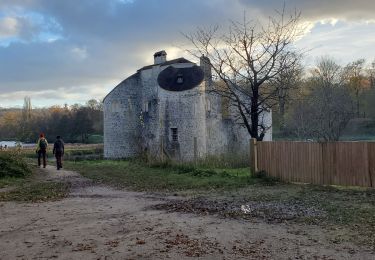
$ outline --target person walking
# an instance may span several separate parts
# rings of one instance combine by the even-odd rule
[[[37,142],[37,145],[36,152],[38,155],[38,165],[40,168],[41,164],[41,159],[43,159],[43,168],[46,168],[46,155],[48,144],[47,140],[45,137],[44,133],[41,133]]]
[[[60,170],[62,167],[62,158],[64,154],[64,143],[60,136],[57,136],[56,139],[55,143],[54,141],[53,154],[55,155],[57,167],[57,170]]]

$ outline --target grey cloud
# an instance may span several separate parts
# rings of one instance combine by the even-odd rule
[[[286,9],[290,10],[295,8],[300,11],[301,11],[303,19],[311,20],[332,18],[348,20],[374,20],[375,18],[374,12],[375,8],[375,0],[355,0],[357,1],[349,0],[285,0]],[[275,0],[265,0],[261,1],[253,0],[240,0],[241,3],[250,8],[255,8],[268,15],[272,15],[276,9],[281,10],[283,7],[283,1]]]
[[[17,37],[24,40],[31,40],[39,31],[39,29],[31,20],[24,17],[10,16],[6,16],[2,18],[0,18],[0,39],[2,38],[7,39],[5,38]]]
[[[45,17],[44,26],[29,28],[25,25],[22,34],[24,39],[30,39],[41,31],[48,31],[59,34],[61,38],[53,42],[43,42],[32,40],[21,43],[13,43],[6,47],[0,47],[0,93],[10,93],[16,91],[39,91],[54,90],[54,94],[66,97],[65,94],[83,92],[78,86],[93,86],[93,91],[87,94],[102,93],[100,87],[123,79],[150,60],[154,51],[166,49],[185,41],[179,32],[193,31],[197,26],[204,25],[220,24],[232,18],[237,19],[241,17],[245,8],[249,15],[267,15],[282,7],[282,1],[274,0],[263,1],[247,0],[136,0],[132,3],[122,3],[117,0],[0,0],[0,15],[12,11],[32,12]],[[370,13],[374,9],[375,5],[372,1],[356,1],[336,0],[326,1],[322,0],[310,1],[291,0],[286,1],[287,7],[301,9],[306,19],[319,19],[339,15],[340,17],[353,18],[361,14],[361,17],[373,17]]]
[[[39,89],[46,89],[83,84],[90,84],[117,79],[121,80],[145,64],[145,55],[152,56],[153,52],[163,48],[171,47],[180,35],[180,31],[191,29],[200,24],[217,22],[225,12],[225,8],[216,8],[213,2],[225,4],[226,0],[207,1],[203,2],[199,0],[185,1],[166,0],[162,1],[150,0],[137,0],[131,4],[121,4],[117,1],[87,0],[76,1],[71,0],[59,1],[47,1],[36,0],[28,2],[27,10],[50,17],[60,25],[63,39],[51,43],[43,42],[14,43],[6,48],[0,48],[0,60],[5,62],[0,62],[0,88],[4,92]],[[218,16],[207,16],[215,9]]]

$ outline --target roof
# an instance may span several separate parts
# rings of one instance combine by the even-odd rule
[[[127,78],[125,79],[121,82],[114,88],[103,98],[103,103],[107,97],[116,89],[119,87],[126,81],[133,78],[139,77],[139,73],[137,72]]]
[[[173,91],[182,91],[191,89],[197,86],[203,81],[204,77],[204,73],[202,69],[196,65],[191,67],[181,68],[177,68],[170,66],[163,70],[159,75],[157,79],[158,83],[160,87],[166,90]]]
[[[194,63],[186,59],[181,57],[182,58],[179,58],[167,61],[163,63],[150,65],[143,67],[137,71],[139,71],[149,69],[153,67],[154,66],[164,66],[173,64],[182,63]]]

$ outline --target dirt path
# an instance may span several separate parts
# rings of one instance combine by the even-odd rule
[[[0,204],[0,259],[159,259],[191,259],[195,257],[202,259],[375,259],[375,255],[368,251],[362,250],[353,245],[343,244],[338,245],[328,242],[324,232],[317,227],[292,224],[268,224],[261,222],[245,221],[219,218],[214,216],[198,216],[190,214],[172,213],[148,209],[153,205],[163,203],[164,198],[144,193],[128,192],[94,184],[74,172],[64,170],[57,171],[49,165],[39,177],[46,180],[72,182],[73,188],[69,197],[60,201],[28,204],[8,202]]]

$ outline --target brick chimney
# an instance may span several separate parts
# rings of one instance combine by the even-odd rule
[[[160,64],[166,62],[167,53],[163,50],[162,51],[156,52],[154,55],[154,63],[155,65]]]

